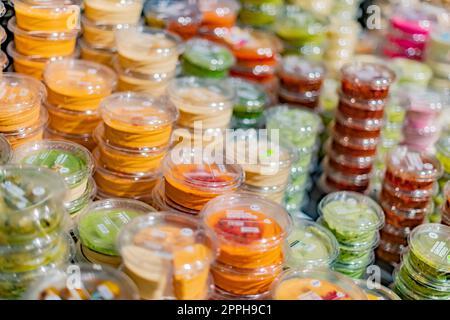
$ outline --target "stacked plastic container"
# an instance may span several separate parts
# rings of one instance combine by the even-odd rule
[[[143,0],[120,1],[118,0],[109,1],[103,0],[88,0],[84,2],[85,10],[81,22],[83,32],[83,36],[79,43],[81,51],[81,58],[87,60],[106,65],[112,67],[115,54],[117,50],[115,39],[115,31],[137,26],[140,22],[140,18],[143,5]]]
[[[100,103],[102,99],[110,95],[116,87],[117,78],[113,70],[103,65],[89,61],[70,59],[66,59],[58,61],[53,61],[46,66],[43,77],[48,93],[46,107],[49,114],[49,122],[46,131],[46,138],[54,140],[68,140],[80,144],[91,150],[95,147],[95,142],[93,138],[93,132],[96,127],[101,121],[99,110]]]
[[[361,278],[366,274],[366,270],[374,261],[375,255],[373,251],[379,244],[379,230],[384,226],[384,217],[383,212],[379,205],[370,198],[359,193],[342,191],[329,194],[321,200],[318,206],[318,210],[320,217],[318,222],[323,225],[335,235],[339,245],[339,254],[333,266],[334,270],[354,278]]]
[[[381,242],[377,252],[378,258],[392,264],[396,264],[400,262],[400,258],[407,243],[408,236],[414,228],[423,223],[429,214],[433,213],[433,203],[432,199],[437,187],[437,181],[442,173],[441,163],[433,156],[413,151],[404,146],[399,146],[391,151],[386,158],[387,167],[380,196],[380,204],[384,211],[386,220],[386,224],[381,233]]]
[[[269,109],[266,113],[266,126],[268,130],[279,130],[280,144],[285,147],[291,150],[295,157],[291,167],[290,181],[285,194],[285,207],[291,213],[297,213],[306,202],[307,198],[307,192],[311,185],[310,174],[316,167],[319,135],[323,127],[320,117],[316,114],[307,109],[297,107],[288,105],[279,105]]]
[[[174,106],[163,98],[156,98],[144,93],[123,92],[114,94],[102,101],[100,105],[100,111],[103,122],[95,129],[94,138],[97,143],[97,147],[93,152],[97,168],[95,177],[98,187],[98,197],[103,198],[117,197],[126,198],[131,198],[148,201],[161,172],[161,162],[169,149],[173,126],[178,117],[178,113]]]
[[[325,69],[321,63],[312,61],[305,60],[304,58],[294,55],[288,55],[282,59],[278,74],[280,82],[279,98],[280,102],[309,108],[313,110],[318,110],[321,90],[325,75]]]
[[[202,37],[214,41],[222,41],[223,36],[235,25],[240,8],[240,3],[236,0],[199,0],[197,3],[202,15],[202,21],[198,33]]]
[[[76,53],[76,42],[80,27],[80,4],[78,0],[70,0],[66,1],[58,0],[45,1],[41,0],[14,0],[15,18],[11,18],[8,22],[8,28],[14,35],[14,44],[10,43],[7,50],[9,55],[13,58],[15,71],[36,77],[37,79],[41,79],[46,63],[50,61],[60,60],[64,57],[73,57]]]
[[[321,182],[323,191],[328,192],[342,190],[365,192],[369,186],[372,169],[375,159],[383,123],[384,109],[388,98],[390,85],[394,80],[395,74],[388,68],[379,64],[363,62],[355,62],[344,66],[341,71],[341,88],[339,94],[339,103],[336,113],[327,155],[324,160],[324,174]]]
[[[0,72],[6,70],[6,69],[8,66],[9,62],[8,58],[4,52],[0,49]],[[0,47],[6,40],[7,36],[6,32],[0,24]],[[0,18],[2,18],[6,10],[3,4],[4,3],[0,3]]]
[[[64,231],[67,220],[63,202],[66,190],[63,179],[57,174],[47,169],[27,166],[12,165],[0,167],[2,186],[0,190],[0,195],[2,199],[2,219],[0,231],[0,299],[20,299],[31,283],[51,270],[68,263],[71,256],[72,246],[70,239]]]
[[[239,17],[239,21],[244,25],[251,26],[257,28],[268,28],[272,26],[275,22],[277,18],[278,14],[282,13],[284,1],[282,0],[241,0],[242,7],[240,11]]]
[[[0,75],[0,85],[2,92],[0,99],[1,112],[0,131],[7,140],[13,149],[20,145],[30,141],[42,140],[44,129],[48,119],[48,115],[43,105],[46,95],[46,91],[42,83],[32,77],[16,73],[4,73]]]
[[[393,286],[394,291],[404,300],[450,300],[450,284],[448,279],[450,267],[450,262],[448,258],[450,243],[450,227],[438,224],[425,224],[416,228],[409,237],[409,251],[403,255],[401,267],[395,273],[395,278]]]
[[[284,247],[286,237],[291,228],[291,220],[287,212],[280,206],[273,202],[259,197],[246,194],[230,194],[218,197],[210,202],[203,208],[201,215],[206,228],[215,234],[218,240],[219,254],[211,270],[216,288],[216,293],[222,299],[261,299],[267,296],[273,281],[283,271]]]

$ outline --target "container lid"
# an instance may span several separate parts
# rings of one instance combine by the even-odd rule
[[[166,178],[170,175],[170,178],[190,187],[207,191],[218,192],[224,192],[228,190],[234,190],[243,182],[244,176],[242,168],[238,165],[232,164],[228,164],[223,154],[217,156],[204,154],[203,149],[187,146],[179,144],[167,154],[163,162],[163,174]]]
[[[234,0],[199,0],[198,5],[201,11],[204,12],[208,12],[212,11],[217,13],[218,16],[225,16],[227,15],[236,13],[240,8],[240,4],[238,1]]]
[[[414,229],[411,233],[409,239],[409,245],[411,252],[425,263],[439,270],[449,273],[450,267],[450,227],[440,224],[423,224]]]
[[[118,252],[116,247],[117,239],[120,230],[134,218],[157,210],[142,202],[129,199],[107,199],[93,202],[80,216],[78,222],[78,234],[83,245],[96,252],[107,255],[113,256],[117,256]]]
[[[285,74],[301,79],[303,81],[310,81],[314,82],[323,80],[325,73],[325,69],[321,63],[319,62],[308,60],[299,56],[295,55],[288,55],[282,59],[280,71]]]
[[[312,266],[316,267],[320,266],[327,267],[333,263],[337,257],[339,252],[339,246],[337,241],[333,234],[325,228],[318,224],[304,219],[295,220],[293,228],[287,238],[287,262],[290,267],[307,266]]]
[[[358,130],[365,131],[375,131],[379,130],[383,127],[384,121],[383,119],[370,118],[360,119],[347,116],[342,114],[340,110],[335,111],[335,121],[341,125],[347,127]]]
[[[48,168],[56,172],[62,176],[69,187],[81,182],[92,174],[94,166],[91,154],[87,149],[80,145],[67,141],[58,141],[45,140],[37,142],[33,142],[22,145],[15,149],[14,154],[13,162],[18,163],[42,167]]]
[[[197,5],[193,4],[191,1],[159,0],[150,0],[145,2],[144,9],[144,14],[148,17],[156,16],[156,18],[164,21],[172,18],[183,17],[189,17],[191,21],[196,21],[201,19],[201,13]]]
[[[332,128],[331,133],[332,138],[332,143],[337,143],[343,146],[359,150],[368,150],[375,149],[379,144],[380,138],[364,138],[347,135],[340,134],[335,128]]]
[[[12,110],[18,112],[29,108],[33,108],[40,105],[42,101],[46,96],[46,92],[45,88],[41,82],[29,76],[16,73],[10,73],[6,72],[1,74],[0,81],[0,87],[2,92],[0,96],[0,106],[8,111]]]
[[[299,269],[288,271],[281,275],[272,285],[272,297],[277,300],[367,300],[366,294],[354,283],[352,279],[330,270],[319,270]]]
[[[232,102],[235,98],[235,91],[229,82],[213,79],[206,79],[194,77],[183,77],[172,80],[167,90],[171,100],[177,105],[181,104],[185,105],[188,104],[199,107],[221,110],[234,107]]]
[[[271,247],[275,245],[279,245],[290,231],[291,227],[291,218],[287,212],[283,207],[276,203],[258,196],[244,193],[240,194],[236,193],[230,193],[215,198],[206,204],[200,213],[206,226],[213,231],[221,242],[227,242],[237,246],[242,246]]]
[[[398,146],[390,151],[386,157],[387,167],[394,175],[406,175],[417,181],[436,181],[442,174],[443,169],[438,159],[431,155],[426,154],[413,151],[404,146]]]
[[[267,125],[267,129],[281,129],[283,137],[288,138],[294,145],[296,140],[304,139],[304,136],[312,134],[317,135],[320,133],[323,127],[321,119],[317,114],[308,109],[285,104],[281,104],[270,108],[266,111]],[[289,131],[292,135],[287,135]]]
[[[167,99],[161,98],[156,98],[146,93],[128,92],[118,92],[102,100],[100,106],[103,119],[106,123],[111,122],[119,122],[126,127],[123,128],[125,132],[128,126],[134,131],[138,126],[141,131],[154,130],[159,127],[171,124],[176,121],[178,114],[177,110]]]
[[[37,56],[31,55],[33,56],[27,56],[20,53],[16,51],[15,45],[13,41],[11,41],[8,45],[6,49],[7,52],[10,57],[14,60],[22,61],[26,60],[32,62],[45,64],[48,62],[58,60],[66,59],[71,57],[74,58],[79,56],[79,52],[80,52],[79,48],[75,48],[75,50],[72,55],[71,55],[67,57],[62,56],[56,57],[52,57],[48,58]]]
[[[116,57],[114,57],[112,63],[113,67],[115,71],[119,76],[123,76],[133,78],[138,81],[140,80],[158,83],[162,83],[167,82],[174,78],[176,73],[176,69],[172,72],[166,72],[168,73],[163,72],[151,73],[152,74],[138,72],[133,70],[129,68],[123,68]]]
[[[45,277],[41,277],[28,291],[25,296],[27,299],[34,300],[138,300],[139,296],[137,287],[124,273],[106,265],[90,264],[78,264],[74,265],[69,265],[65,270],[61,269],[52,270],[46,273]],[[75,274],[79,277],[77,282],[73,283],[69,278]],[[74,286],[73,288],[69,284]]]
[[[368,86],[374,89],[378,89],[388,87],[395,79],[395,73],[387,67],[381,64],[366,62],[357,61],[355,62],[349,63],[343,66],[341,70],[341,74],[342,78],[352,82],[360,86]]]
[[[236,101],[234,106],[234,110],[238,112],[244,112],[261,111],[265,108],[268,103],[268,97],[263,87],[256,83],[244,80],[240,78],[230,78],[230,81],[236,92]],[[241,110],[244,106],[246,110]]]
[[[339,104],[350,106],[353,108],[361,110],[378,111],[383,111],[386,105],[386,101],[382,99],[373,99],[367,100],[359,99],[352,97],[349,96],[345,94],[339,89],[338,88]]]
[[[229,69],[235,62],[235,58],[229,49],[224,46],[218,44],[214,42],[205,39],[195,38],[190,40],[186,44],[185,51],[183,55],[184,59],[197,66],[203,68],[213,71],[221,71]]]
[[[326,22],[318,19],[311,13],[303,10],[296,6],[290,5],[284,6],[284,12],[277,17],[275,25],[275,33],[283,39],[306,39],[304,40],[310,39],[319,35],[325,37],[326,27],[325,29]]]
[[[46,85],[53,91],[73,97],[74,93],[80,95],[93,95],[110,94],[116,85],[117,81],[117,77],[113,70],[103,65],[93,62],[83,60],[71,59],[62,59],[64,60],[51,61],[46,67],[44,71],[43,78]]]
[[[350,230],[358,230],[365,231],[381,229],[384,224],[384,213],[378,204],[369,197],[355,192],[342,191],[329,194],[322,199],[318,206],[319,213],[328,224],[339,229]]]
[[[150,273],[152,268],[144,269],[147,264],[153,260],[156,266],[160,260],[172,261],[175,275],[185,275],[192,274],[207,269],[215,259],[218,253],[218,249],[215,236],[210,231],[206,229],[196,220],[186,216],[169,212],[156,212],[133,219],[133,221],[125,226],[120,233],[118,243],[120,252],[126,266],[132,265],[136,268],[143,268],[140,270],[143,274]]]
[[[1,134],[0,135],[0,165],[3,165],[9,162],[12,157],[12,151],[11,146],[6,138]]]

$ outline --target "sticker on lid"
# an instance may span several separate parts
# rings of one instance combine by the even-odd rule
[[[78,29],[80,24],[80,6],[76,5],[71,5],[67,8],[70,13],[69,17],[68,17],[66,25],[69,30],[71,30]]]

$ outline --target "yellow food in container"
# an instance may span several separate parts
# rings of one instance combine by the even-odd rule
[[[8,141],[13,149],[17,148],[17,147],[26,143],[31,142],[39,141],[43,139],[44,131],[48,118],[46,110],[42,108],[40,116],[37,123],[32,126],[15,131],[4,133],[4,136]]]
[[[117,0],[84,0],[84,15],[89,19],[98,23],[107,24],[118,24],[122,23],[131,24],[137,24],[141,16],[143,5],[143,0],[129,0],[125,1]]]
[[[110,49],[105,49],[92,47],[82,39],[79,42],[81,55],[81,59],[85,60],[90,61],[104,65],[108,67],[112,67],[115,55],[115,51]]]

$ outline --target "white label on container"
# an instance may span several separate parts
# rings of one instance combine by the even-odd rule
[[[103,224],[98,224],[97,226],[100,232],[104,234],[108,234],[110,233],[108,228]]]
[[[260,232],[260,229],[257,227],[241,227],[240,229],[242,233],[255,233],[255,234]]]
[[[318,280],[315,279],[311,281],[311,285],[314,287],[319,287],[321,286],[321,282]]]
[[[449,252],[449,248],[447,247],[445,242],[441,241],[437,241],[433,246],[430,251],[441,258],[445,258],[448,254]]]
[[[230,219],[241,219],[252,220],[256,220],[257,218],[256,216],[243,210],[227,210],[226,213],[226,217]]]

